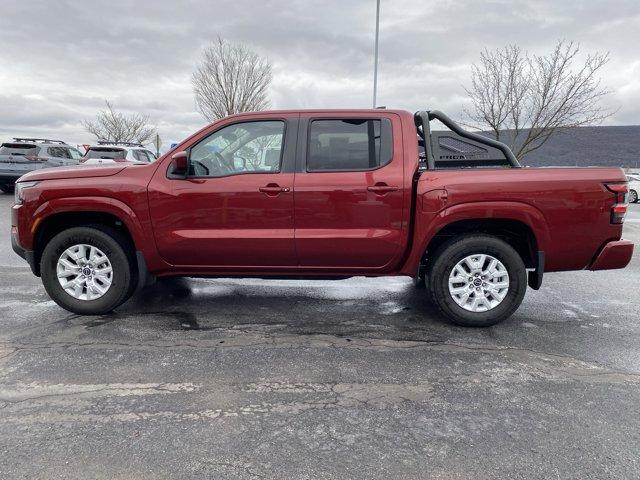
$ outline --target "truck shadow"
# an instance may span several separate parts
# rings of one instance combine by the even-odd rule
[[[320,334],[344,336],[408,339],[441,333],[453,328],[428,301],[425,290],[415,287],[410,280],[395,278],[385,283],[383,279],[354,278],[342,281],[312,281],[243,279],[199,279],[174,278],[160,280],[136,293],[131,300],[110,314],[85,324],[89,328],[103,325],[125,317],[147,318],[156,322],[161,321],[167,328],[174,329],[205,331],[220,329],[252,329],[303,335]]]

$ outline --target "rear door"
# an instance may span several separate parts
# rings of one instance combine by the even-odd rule
[[[404,197],[411,193],[404,190],[411,187],[403,185],[404,171],[401,124],[399,116],[389,113],[352,113],[342,116],[326,113],[301,118],[295,185],[295,219],[296,247],[301,267],[321,270],[358,271],[368,270],[385,271],[393,269],[399,262],[407,236],[407,225],[403,218]]]
[[[79,154],[76,150],[66,146],[51,146],[47,148],[47,155],[48,153],[47,163],[49,163],[49,166],[73,165],[80,163],[72,153],[73,150]]]

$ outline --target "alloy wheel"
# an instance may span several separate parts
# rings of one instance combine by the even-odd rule
[[[448,283],[450,295],[457,304],[464,309],[471,312],[484,312],[495,308],[503,301],[509,290],[509,275],[503,263],[493,256],[485,254],[473,254],[462,259],[451,270]]]
[[[77,244],[68,248],[62,253],[57,262],[56,269],[58,281],[67,294],[77,299],[88,301],[100,298],[108,291],[112,284],[113,278],[113,268],[107,255],[95,246],[84,244]]]

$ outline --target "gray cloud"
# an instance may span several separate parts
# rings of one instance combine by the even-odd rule
[[[0,138],[23,133],[62,137],[78,142],[90,140],[79,121],[93,116],[109,98],[119,109],[149,113],[166,142],[181,139],[206,123],[195,110],[189,77],[204,46],[218,35],[247,44],[270,59],[274,67],[272,101],[274,108],[368,107],[371,100],[374,0],[291,0],[254,2],[249,0],[194,0],[187,2],[64,0],[3,0],[0,13]],[[458,116],[466,101],[463,87],[468,81],[471,65],[481,50],[516,43],[535,53],[546,52],[561,38],[580,42],[584,51],[610,51],[612,60],[603,73],[603,82],[613,91],[606,103],[618,111],[608,124],[640,124],[640,5],[637,0],[493,1],[382,0],[379,104],[406,109],[437,108]]]

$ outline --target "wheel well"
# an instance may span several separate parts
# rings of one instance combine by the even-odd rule
[[[439,248],[443,243],[456,236],[471,233],[477,234],[478,233],[495,236],[505,241],[514,248],[523,260],[526,268],[535,268],[535,260],[538,249],[536,238],[530,227],[524,223],[516,220],[502,219],[475,219],[455,222],[444,227],[433,237],[429,243],[422,259],[423,265],[427,263],[429,256]]]
[[[72,227],[89,226],[101,226],[108,227],[117,231],[135,248],[135,244],[131,235],[125,224],[116,216],[108,213],[100,212],[65,212],[51,215],[42,222],[35,233],[34,242],[34,251],[35,263],[39,275],[39,269],[41,254],[48,243],[54,236],[63,231]]]

